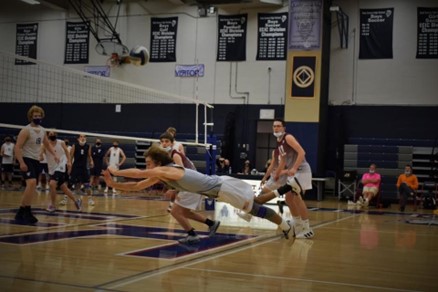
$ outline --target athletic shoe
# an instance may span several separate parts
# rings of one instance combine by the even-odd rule
[[[356,203],[350,200],[348,200],[347,205],[356,205]]]
[[[95,204],[94,200],[91,198],[88,200],[88,205],[90,206],[94,206]]]
[[[81,205],[82,207],[82,201],[81,199],[77,199],[76,201],[75,199],[75,205],[78,211],[82,211]]]
[[[358,203],[359,201],[362,205],[365,201],[361,195],[358,200]]]
[[[49,213],[53,213],[57,210],[56,209],[53,205],[49,205],[47,209],[46,209]]]
[[[303,195],[303,191],[301,186],[297,178],[293,176],[294,177],[289,177],[286,183],[292,187],[292,191],[298,194]]]
[[[106,187],[104,191],[104,193],[108,193],[108,187]]]
[[[369,201],[365,200],[363,204],[364,207],[368,207],[369,203]]]
[[[239,212],[237,213],[238,217],[239,217],[244,220],[248,222],[250,222],[252,218],[252,215],[248,213],[243,212]]]
[[[66,198],[62,199],[59,203],[61,205],[66,205],[67,203],[67,199]]]
[[[287,230],[282,230],[284,238],[287,239],[289,239],[289,232],[290,232],[292,228],[291,224],[289,220],[286,221],[289,226],[289,229]]]
[[[212,226],[209,226],[209,237],[213,237],[215,235],[217,230],[220,225],[221,222],[217,220],[216,220]]]
[[[16,214],[15,219],[17,222],[25,224],[34,224],[38,222],[38,220],[37,218],[33,216],[30,206],[26,206],[28,207],[20,207]]]
[[[195,236],[189,235],[187,235],[187,236],[178,240],[179,243],[186,244],[192,244],[199,243],[200,241],[200,239],[198,235],[193,235]]]
[[[297,233],[296,238],[299,239],[310,239],[314,237],[314,233],[312,229],[310,228],[306,229],[304,229],[299,233]]]

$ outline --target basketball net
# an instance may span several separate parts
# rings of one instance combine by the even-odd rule
[[[107,63],[107,65],[113,68],[118,67],[123,64],[127,63],[127,64],[131,63],[130,60],[129,56],[120,56],[116,53],[112,53],[110,58],[108,58]]]

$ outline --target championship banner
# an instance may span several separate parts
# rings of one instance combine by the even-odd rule
[[[176,65],[175,68],[175,76],[178,77],[202,77],[204,76],[205,68],[204,64],[198,64],[196,65]]]
[[[321,45],[321,33],[322,5],[323,5],[321,0],[289,0],[289,29],[288,48],[292,50],[311,50],[320,49]]]
[[[65,51],[64,64],[88,64],[89,60],[89,29],[87,23],[81,22],[66,22],[66,40]]]
[[[22,56],[35,59],[37,58],[37,49],[38,27],[38,23],[34,23],[30,24],[17,24],[16,29],[16,55]],[[15,65],[23,65],[34,64],[34,63],[22,60],[15,59]]]
[[[295,56],[293,59],[292,85],[291,98],[315,98],[315,87],[316,57]]]
[[[217,61],[246,61],[246,42],[247,20],[247,14],[241,14],[239,15],[228,15],[230,16],[219,15],[218,20],[218,38]]]
[[[287,37],[287,32],[288,20],[287,13],[280,13],[272,14],[258,13],[258,43],[256,60],[286,60],[287,54],[287,49],[286,45]]]
[[[176,62],[176,42],[178,22],[178,17],[159,18],[151,17],[151,42],[150,57],[149,62]]]
[[[360,40],[359,59],[378,59],[393,58],[393,49],[392,45],[393,35],[393,8],[389,8],[385,9],[360,9]]]
[[[438,8],[426,8],[418,7],[417,10],[417,51],[416,58],[438,58]]]

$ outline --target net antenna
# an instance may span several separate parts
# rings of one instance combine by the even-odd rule
[[[114,24],[110,21],[108,16],[101,4],[102,0],[69,0],[70,4],[82,20],[85,23],[97,42],[95,49],[100,55],[109,56],[109,65],[114,66],[123,63],[123,57],[129,55],[129,48],[121,41],[119,33],[116,30],[121,8],[122,0],[115,0],[117,5],[117,12]],[[99,34],[99,30],[104,33]]]

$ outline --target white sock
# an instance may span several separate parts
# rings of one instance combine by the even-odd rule
[[[305,229],[309,229],[310,227],[309,219],[304,219],[306,220],[302,220],[302,221],[304,228]]]
[[[301,216],[293,216],[294,222],[296,226],[301,225],[303,224]]]
[[[286,231],[290,229],[291,228],[290,226],[285,219],[282,219],[282,221],[279,226],[280,226],[281,229]]]

